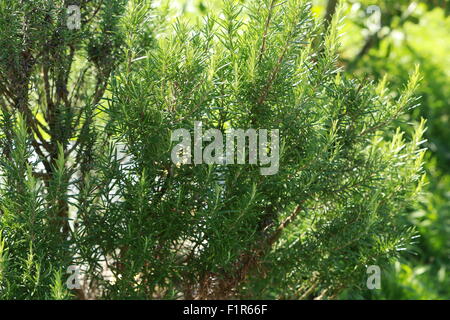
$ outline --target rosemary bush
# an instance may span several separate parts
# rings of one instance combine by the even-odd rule
[[[64,23],[67,1],[43,0],[36,1],[0,0],[0,103],[1,107],[0,216],[0,298],[44,299],[87,298],[119,299],[336,298],[344,289],[366,290],[367,266],[384,265],[409,246],[415,231],[400,224],[398,219],[415,198],[422,183],[422,137],[425,121],[406,135],[397,128],[405,112],[417,104],[413,94],[420,76],[412,69],[410,81],[397,98],[387,94],[386,81],[351,80],[342,75],[336,59],[339,42],[339,11],[326,29],[312,14],[308,1],[292,0],[282,3],[275,0],[247,1],[245,6],[236,1],[225,0],[221,14],[211,14],[193,28],[182,21],[162,29],[148,0],[74,1],[84,12],[80,30],[68,30]],[[231,128],[278,129],[280,133],[279,171],[276,175],[262,176],[258,166],[250,164],[204,164],[176,165],[171,161],[172,131],[182,128],[192,130],[195,121],[202,121],[204,130],[214,128],[224,132]],[[68,290],[66,270],[72,264],[82,269],[81,289]]]

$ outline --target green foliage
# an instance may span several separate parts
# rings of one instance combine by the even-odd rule
[[[162,299],[189,298],[334,298],[345,289],[364,293],[367,265],[385,265],[409,246],[415,232],[401,220],[421,190],[425,120],[413,128],[404,123],[406,112],[417,105],[418,68],[412,73],[408,83],[396,97],[391,96],[384,80],[378,82],[349,79],[338,66],[340,8],[326,32],[306,1],[292,0],[283,3],[270,0],[241,2],[226,0],[221,15],[208,14],[198,27],[192,28],[180,20],[152,41],[148,27],[152,9],[148,1],[88,2],[95,18],[85,20],[81,31],[67,31],[61,21],[50,26],[38,15],[29,22],[29,10],[45,10],[61,2],[44,0],[19,8],[19,1],[0,2],[5,19],[21,14],[15,30],[0,31],[0,42],[15,34],[32,39],[28,43],[14,42],[0,56],[17,59],[17,64],[0,60],[0,76],[6,80],[1,92],[2,113],[0,178],[0,297],[5,299],[46,298]],[[262,176],[256,165],[174,165],[171,160],[171,131],[180,128],[192,129],[195,121],[202,121],[204,129],[253,128],[281,130],[280,171],[274,176]],[[64,271],[71,264],[83,269],[82,289],[69,292],[65,287]],[[21,54],[26,49],[32,59]],[[401,124],[410,134],[398,129]],[[22,77],[20,83],[11,74]]]
[[[450,20],[443,1],[437,6],[438,2],[424,2],[416,7],[408,15],[407,19],[401,20],[389,1],[381,1],[377,3],[382,9],[382,16],[391,17],[383,20],[383,27],[372,47],[355,65],[353,73],[359,76],[369,75],[377,79],[386,76],[393,90],[392,95],[408,80],[406,75],[414,63],[420,63],[422,79],[417,91],[420,98],[421,107],[410,111],[410,119],[415,120],[421,117],[427,118],[428,129],[425,135],[427,139],[425,145],[430,151],[426,159],[427,183],[426,192],[420,197],[421,203],[412,211],[408,219],[410,224],[417,226],[420,235],[415,246],[415,255],[408,255],[388,273],[383,285],[383,291],[374,298],[405,299],[425,299],[448,298],[450,293],[448,271],[450,252],[449,172],[450,147],[449,140],[450,133],[448,124],[450,95],[450,75],[447,66],[450,62],[449,48],[450,38],[448,32],[450,25]],[[352,61],[362,44],[354,40],[366,32],[364,20],[368,17],[364,12],[365,8],[361,6],[360,10],[349,11],[344,40],[343,52],[347,61]],[[398,4],[400,10],[404,16],[409,3]]]

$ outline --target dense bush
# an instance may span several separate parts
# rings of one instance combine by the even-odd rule
[[[338,67],[339,9],[326,32],[306,1],[247,1],[246,7],[235,1],[224,1],[222,15],[209,14],[193,31],[181,21],[151,40],[148,24],[152,12],[147,1],[79,1],[85,15],[81,30],[67,30],[64,24],[64,1],[40,0],[22,5],[22,1],[0,1],[1,25],[17,16],[16,22],[0,32],[0,41],[4,44],[0,62],[2,121],[1,138],[0,231],[0,298],[106,298],[166,299],[183,298],[334,298],[345,289],[366,290],[367,265],[384,265],[408,246],[415,232],[400,220],[421,189],[424,124],[422,120],[408,139],[398,128],[405,112],[418,103],[413,94],[419,79],[417,69],[402,92],[394,99],[383,82],[350,80]],[[195,121],[202,121],[204,127],[225,130],[232,128],[280,129],[280,172],[263,177],[257,165],[175,165],[171,160],[171,133],[178,128],[193,129]],[[70,264],[83,268],[83,288],[71,293],[65,287],[65,271]]]

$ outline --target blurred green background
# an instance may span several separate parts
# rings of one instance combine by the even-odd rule
[[[404,253],[400,261],[383,270],[381,290],[362,292],[346,292],[340,297],[344,299],[450,299],[450,88],[450,0],[411,1],[399,0],[371,0],[367,1],[343,0],[345,18],[342,24],[341,64],[348,76],[378,80],[386,76],[393,96],[407,83],[409,73],[418,63],[423,77],[419,91],[421,106],[410,111],[408,122],[417,123],[422,116],[427,119],[428,130],[426,134],[428,153],[426,160],[427,186],[415,210],[410,212],[408,220],[403,222],[415,226],[419,236],[413,249]],[[222,0],[162,0],[157,4],[158,10],[165,11],[167,19],[174,20],[181,16],[189,19],[193,24],[209,12],[217,13],[220,9]],[[332,16],[337,1],[329,0],[315,0],[313,8],[315,15],[320,19]]]

